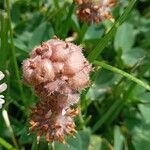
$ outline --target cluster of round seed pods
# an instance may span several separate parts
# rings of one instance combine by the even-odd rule
[[[88,23],[94,22],[98,23],[105,19],[111,19],[112,17],[111,12],[111,8],[115,5],[116,1],[117,0],[75,0],[75,1],[77,4],[78,5],[77,10],[76,12],[80,19],[80,20],[84,21]]]
[[[78,103],[80,96],[78,92],[88,86],[90,82],[89,75],[91,70],[91,66],[88,62],[84,56],[80,47],[72,43],[66,42],[55,38],[43,43],[39,46],[34,48],[31,53],[29,58],[23,62],[23,79],[28,85],[32,86],[36,94],[40,97],[40,101],[32,111],[30,117],[31,131],[36,131],[38,139],[41,135],[45,134],[47,141],[51,141],[58,140],[63,143],[65,143],[64,138],[66,134],[73,136],[76,131],[75,126],[73,119],[78,113],[78,108],[71,108],[74,104]]]

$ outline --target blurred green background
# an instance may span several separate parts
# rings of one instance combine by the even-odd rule
[[[0,0],[0,70],[4,72],[6,76],[3,82],[7,82],[8,88],[4,93],[6,102],[1,111],[0,109],[0,150],[19,150],[44,150],[48,149],[63,150],[142,150],[150,150],[150,94],[148,85],[150,82],[150,0],[118,0],[118,2],[112,11],[114,19],[114,22],[107,20],[97,25],[95,24],[88,25],[79,21],[75,13],[76,5],[69,0]],[[85,56],[93,63],[94,70],[91,75],[92,85],[82,92],[80,103],[82,113],[75,119],[78,132],[75,139],[66,136],[69,147],[56,142],[47,144],[42,137],[40,143],[41,144],[37,145],[35,134],[27,135],[29,126],[28,119],[32,106],[36,103],[38,99],[33,93],[31,88],[26,86],[22,82],[22,71],[21,69],[22,61],[27,58],[32,48],[40,43],[53,37],[56,34],[59,38],[64,39],[71,36],[76,37],[74,43],[82,45]],[[9,124],[6,115],[1,114],[8,114]]]

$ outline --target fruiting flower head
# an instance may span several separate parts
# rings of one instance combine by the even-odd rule
[[[31,112],[30,121],[31,126],[30,131],[36,131],[38,139],[41,135],[45,134],[47,141],[59,140],[60,142],[65,143],[64,138],[66,134],[73,136],[75,132],[75,125],[73,119],[78,113],[79,109],[77,108],[71,108],[74,104],[78,103],[80,97],[79,92],[82,88],[83,89],[88,86],[90,82],[89,75],[91,70],[91,66],[88,62],[84,56],[80,47],[72,43],[67,42],[54,38],[33,49],[31,53],[29,58],[23,62],[23,79],[27,84],[32,86],[36,94],[36,95],[40,97],[40,101]]]
[[[80,21],[84,21],[88,23],[94,22],[98,23],[105,19],[111,19],[112,17],[111,12],[111,8],[115,5],[116,1],[117,0],[75,0],[75,1],[77,4],[78,5],[77,10],[76,12],[79,17],[82,20]]]

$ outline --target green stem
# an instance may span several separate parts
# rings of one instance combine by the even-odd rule
[[[60,33],[63,33],[62,38],[65,39],[68,33],[68,29],[69,31],[71,17],[73,13],[74,9],[74,3],[72,3],[69,10],[67,17],[65,21],[65,23],[62,28],[62,32]]]
[[[20,79],[19,70],[16,57],[16,51],[14,46],[13,37],[13,33],[11,25],[11,21],[10,8],[10,1],[8,0],[6,0],[7,11],[8,15],[8,24],[10,32],[10,36],[11,46],[11,50],[13,62],[15,71],[15,75],[18,82],[16,83],[18,83],[18,87],[20,92],[21,97],[23,101],[25,100],[23,92],[22,84]]]
[[[16,150],[14,147],[2,138],[0,136],[0,145],[1,145],[7,149],[10,150]]]
[[[3,117],[3,118],[8,129],[11,135],[12,140],[14,145],[15,145],[16,149],[19,150],[19,145],[18,147],[17,141],[14,134],[13,129],[10,124],[10,122],[7,111],[4,109],[2,113]]]
[[[107,123],[110,124],[118,115],[121,111],[125,104],[128,100],[136,86],[135,82],[134,84],[133,82],[129,87],[127,91],[125,91],[123,95],[123,99],[121,101],[120,99],[120,104],[118,104],[118,106],[116,110],[114,110],[113,115],[112,117],[108,119]],[[121,96],[121,93],[120,94]]]
[[[137,78],[129,74],[128,73],[117,68],[107,64],[103,62],[94,61],[94,63],[92,63],[100,66],[115,73],[119,74],[127,78],[132,81],[145,88],[148,90],[150,90],[150,86]]]
[[[54,4],[57,9],[59,9],[59,4],[58,0],[53,0]]]
[[[53,140],[52,145],[52,150],[55,150],[55,142]]]
[[[84,129],[85,128],[85,124],[81,110],[80,109],[79,115],[80,125],[81,129]]]
[[[92,130],[93,133],[97,131],[106,121],[110,116],[110,114],[111,116],[114,111],[115,110],[116,110],[121,101],[120,100],[116,100],[113,104],[101,119],[98,121],[96,123],[93,127]]]
[[[121,111],[124,106],[124,105],[132,95],[133,90],[136,88],[136,84],[134,81],[132,84],[131,83],[129,87],[125,92],[124,90],[123,98],[121,98],[122,100],[120,104],[121,105],[118,105],[117,109],[113,112],[113,116],[107,120],[107,124],[110,124],[118,115]],[[140,77],[144,76],[142,75],[148,70],[146,69],[150,69],[148,68],[150,67],[146,68],[139,74]],[[123,82],[124,76],[120,81],[119,83]],[[120,95],[122,94],[120,92],[116,92],[119,96]],[[118,88],[118,89],[121,88],[119,85],[121,84],[118,84]],[[118,91],[117,89],[115,90],[114,89],[114,93],[115,95],[115,91]],[[139,103],[141,103],[140,100]]]
[[[83,40],[85,34],[88,28],[88,25],[85,23],[84,23],[81,28],[80,33],[79,31],[79,36],[78,43],[80,44]]]

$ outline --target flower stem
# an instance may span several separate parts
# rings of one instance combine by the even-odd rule
[[[11,23],[10,7],[10,1],[8,0],[6,0],[7,11],[8,17],[8,24],[10,32],[10,36],[11,48],[12,57],[15,71],[15,75],[17,80],[18,86],[22,100],[24,101],[25,100],[23,92],[22,84],[20,79],[19,70],[16,57],[16,52],[13,40],[13,33]]]
[[[104,68],[113,72],[121,75],[136,83],[141,86],[148,90],[150,90],[150,86],[148,84],[137,78],[132,75],[131,75],[128,73],[124,71],[110,65],[103,62],[95,61],[94,60],[94,64],[98,65]]]
[[[10,122],[7,111],[4,109],[2,113],[5,123],[11,135],[12,140],[14,145],[15,145],[16,149],[19,150],[19,145],[18,147],[17,141],[14,134],[13,130],[10,124]]]
[[[14,147],[2,138],[0,136],[0,145],[1,145],[7,149],[12,150],[16,150]]]

